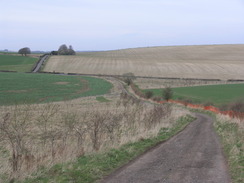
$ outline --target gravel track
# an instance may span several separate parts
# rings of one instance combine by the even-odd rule
[[[225,159],[223,155],[219,139],[213,128],[213,122],[212,118],[206,115],[196,113],[197,120],[189,125],[186,129],[166,142],[158,146],[130,163],[119,169],[100,182],[104,183],[229,183],[231,182]]]

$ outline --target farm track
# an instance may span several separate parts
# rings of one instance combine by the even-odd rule
[[[203,114],[195,113],[197,120],[190,124],[180,133],[169,140],[158,145],[129,163],[123,166],[102,180],[101,183],[154,183],[158,182],[163,183],[176,183],[180,182],[185,183],[205,183],[209,182],[214,183],[230,183],[231,181],[219,138],[215,132],[213,126],[213,120],[210,116]],[[127,91],[122,83],[116,79],[112,79],[120,83],[121,89],[129,95],[138,99],[138,97],[132,92]],[[145,103],[149,101],[141,100]]]
[[[166,142],[159,145],[130,163],[119,169],[100,182],[105,183],[154,183],[158,182],[163,183],[205,183],[209,182],[214,183],[231,183],[226,164],[218,137],[213,128],[213,121],[209,116],[202,114],[196,114],[197,120],[189,125],[186,129]]]
[[[40,58],[36,65],[34,67],[32,71],[34,73],[38,72],[40,69],[43,63],[48,59],[49,55],[44,55],[44,56]]]

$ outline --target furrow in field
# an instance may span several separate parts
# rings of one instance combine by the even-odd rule
[[[126,73],[131,72],[138,76],[167,77],[192,78],[221,79],[225,80],[228,79],[244,79],[244,45],[217,45],[213,46],[187,46],[165,47],[142,48],[121,50],[104,52],[87,52],[79,53],[79,55],[73,56],[52,56],[49,60],[44,70],[50,72],[54,71],[68,73],[97,74],[120,75]]]

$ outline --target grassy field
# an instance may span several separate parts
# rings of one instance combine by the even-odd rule
[[[27,72],[31,71],[31,70],[33,66],[38,60],[38,58],[29,57],[12,55],[0,55],[0,70],[12,71],[23,72]]]
[[[96,78],[89,77],[73,76],[49,75],[39,74],[11,73],[0,73],[0,105],[7,105],[17,103],[21,103],[25,102],[30,103],[39,103],[53,101],[58,101],[67,100],[84,96],[88,96],[99,95],[107,93],[112,87],[110,83],[104,80]]]
[[[131,72],[138,76],[165,77],[194,78],[217,79],[244,79],[244,45],[210,45],[208,46],[182,46],[160,47],[138,48],[112,51],[94,52],[84,52],[74,56],[52,56],[49,60],[44,69],[44,71],[54,72],[53,71],[68,73],[71,72],[87,74],[102,74],[121,75],[125,73]]]
[[[203,86],[187,87],[173,88],[174,94],[174,99],[189,99],[195,102],[202,103],[211,102],[217,105],[221,105],[227,103],[232,102],[239,99],[244,98],[244,84],[231,84],[227,85],[217,85]],[[143,91],[152,91],[154,95],[158,96],[162,96],[162,89],[151,89]]]

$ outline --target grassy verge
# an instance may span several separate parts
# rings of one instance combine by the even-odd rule
[[[80,157],[77,161],[65,164],[58,164],[47,170],[44,169],[33,176],[37,178],[27,179],[22,182],[26,183],[32,183],[37,182],[41,183],[52,182],[58,182],[62,183],[69,182],[81,182],[85,183],[94,182],[98,180],[112,172],[119,167],[133,159],[144,152],[151,147],[155,146],[158,143],[166,140],[173,136],[186,127],[186,125],[193,121],[195,119],[191,116],[187,116],[179,119],[172,128],[163,128],[156,137],[148,139],[143,139],[137,142],[124,145],[118,149],[112,149],[106,152],[101,153],[97,154],[88,155]]]
[[[244,173],[243,175],[244,169],[244,144],[243,146],[244,138],[244,131],[239,124],[234,122],[235,121],[231,120],[218,119],[218,117],[215,123],[215,128],[217,132],[221,138],[221,142],[222,142],[225,154],[228,160],[228,163],[232,181],[234,183],[239,183],[244,182]]]
[[[204,113],[213,117],[214,121],[214,127],[221,140],[221,143],[224,150],[224,153],[228,163],[228,167],[230,172],[232,183],[240,183],[244,182],[244,173],[243,175],[244,167],[244,144],[243,146],[244,140],[244,127],[243,122],[238,119],[231,119],[225,116],[221,115],[217,115],[214,113],[209,111],[205,111],[198,109],[193,109],[190,111]]]

